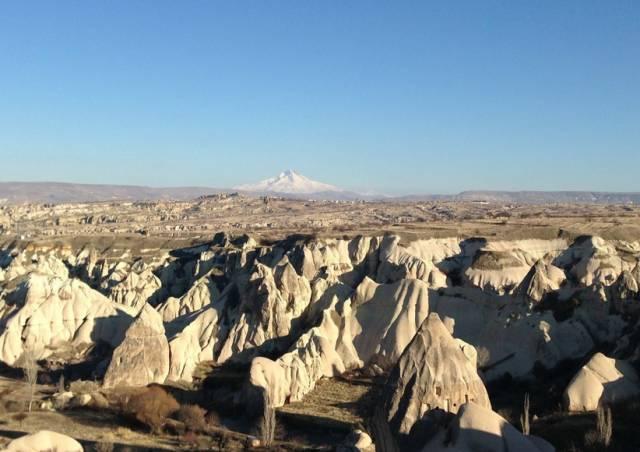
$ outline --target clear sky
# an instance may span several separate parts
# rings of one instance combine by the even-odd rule
[[[320,0],[192,1],[128,0],[116,1],[19,1],[0,1],[0,180],[38,180],[166,186],[195,185],[226,187],[269,177],[289,167],[311,178],[351,189],[390,193],[448,193],[468,189],[574,189],[612,191],[640,191],[640,0],[592,1],[457,0],[429,1]]]

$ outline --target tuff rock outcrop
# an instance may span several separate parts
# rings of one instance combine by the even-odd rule
[[[220,292],[214,278],[210,275],[206,275],[196,281],[192,287],[181,298],[170,297],[157,308],[164,322],[170,322],[181,316],[197,311],[207,306],[220,297]]]
[[[265,381],[267,391],[286,395],[283,399],[273,399],[273,404],[282,405],[287,397],[290,401],[299,400],[314,387],[318,379],[337,375],[347,370],[366,367],[375,372],[385,372],[391,368],[413,336],[428,313],[429,305],[428,286],[420,280],[403,280],[389,284],[378,284],[366,277],[351,298],[341,298],[339,293],[332,296],[319,324],[300,337],[291,350],[275,362],[285,370],[285,380]],[[261,360],[259,366],[266,366]]]
[[[540,438],[533,436],[525,436],[498,414],[487,408],[470,402],[462,405],[457,414],[446,429],[441,429],[420,449],[424,452],[483,452],[487,451],[496,452],[554,452],[554,447]]]
[[[73,354],[102,342],[114,347],[120,343],[133,318],[133,314],[127,307],[114,303],[79,280],[33,273],[16,289],[15,298],[10,297],[0,300],[0,312],[4,312],[0,323],[0,360],[13,366],[22,356],[27,347],[36,359],[43,359],[57,352],[71,351]]]
[[[104,377],[104,387],[131,386],[145,386],[151,383],[163,383],[168,375],[170,362],[169,347],[161,316],[155,309],[146,303],[126,332],[124,339],[114,351],[111,361]]]
[[[77,452],[83,452],[84,449],[80,443],[71,437],[52,431],[43,430],[38,432],[26,435],[12,441],[3,452],[48,452],[52,451]]]
[[[600,353],[596,353],[585,366],[583,366],[573,378],[566,389],[563,396],[566,409],[570,411],[594,411],[600,406],[622,401],[640,395],[640,378],[632,365],[625,361],[610,358]]]
[[[393,431],[408,435],[416,423],[430,410],[438,409],[455,414],[463,404],[470,402],[491,409],[491,405],[487,391],[476,369],[475,351],[464,351],[473,347],[453,338],[437,314],[433,313],[427,317],[391,372],[386,385],[389,422]]]
[[[508,374],[515,378],[529,378],[536,364],[551,370],[564,360],[588,356],[597,346],[627,339],[619,357],[634,356],[636,339],[627,322],[637,306],[640,244],[584,236],[572,242],[562,238],[551,240],[436,239],[418,240],[392,235],[346,239],[321,239],[294,236],[264,245],[246,236],[217,235],[212,242],[140,257],[128,249],[97,250],[89,247],[40,250],[36,247],[2,251],[3,280],[0,284],[0,360],[13,365],[21,357],[26,339],[43,338],[41,358],[68,348],[89,347],[102,342],[117,348],[138,311],[151,304],[161,316],[170,350],[169,380],[191,380],[196,367],[205,360],[219,365],[231,361],[249,364],[253,358],[271,356],[272,361],[256,360],[254,371],[268,376],[256,383],[274,390],[274,403],[299,400],[321,379],[355,369],[370,374],[386,374],[393,368],[429,313],[437,313],[451,326],[454,337],[474,347],[478,364],[488,382]],[[55,321],[47,325],[37,319],[45,317]]]

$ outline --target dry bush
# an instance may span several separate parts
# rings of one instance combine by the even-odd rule
[[[221,424],[221,419],[217,412],[212,410],[210,410],[206,415],[205,420],[208,425],[216,426],[220,426]]]
[[[7,389],[0,390],[0,412],[8,412],[7,404],[5,404],[4,397],[11,393],[12,391],[11,389],[5,388]]]
[[[141,393],[131,396],[126,403],[125,410],[128,414],[132,416],[138,421],[148,426],[155,433],[160,433],[165,423],[167,418],[177,411],[180,407],[177,401],[160,386],[152,386],[144,389]]]
[[[226,429],[223,429],[217,433],[217,446],[219,451],[227,450],[227,446],[229,445],[230,440],[230,436]]]
[[[177,419],[185,424],[186,431],[192,431],[197,432],[206,430],[207,424],[205,417],[206,410],[197,405],[182,405],[177,413]]]
[[[115,429],[115,433],[118,438],[125,439],[129,438],[133,436],[134,436],[134,432],[130,429],[126,427],[120,426],[119,426]]]
[[[182,443],[189,444],[189,445],[196,446],[198,442],[198,439],[196,435],[193,431],[189,430],[184,434],[180,437]]]
[[[20,423],[20,425],[22,425],[24,420],[27,418],[27,413],[23,412],[22,412],[12,415],[12,419]]]
[[[94,448],[95,452],[112,452],[114,451],[114,447],[113,443],[109,442],[99,442],[94,445]]]

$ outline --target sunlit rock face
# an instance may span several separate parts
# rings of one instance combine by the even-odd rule
[[[129,327],[141,312],[153,327],[149,339],[162,351],[166,337],[169,358],[166,376],[164,357],[157,364],[140,363],[141,369],[154,369],[139,381],[191,380],[200,363],[237,363],[250,368],[252,385],[269,391],[274,405],[302,399],[320,379],[358,370],[370,375],[389,376],[432,312],[444,319],[453,342],[467,345],[465,356],[479,367],[487,381],[503,377],[530,378],[535,366],[551,369],[566,360],[590,356],[596,346],[628,338],[625,354],[631,354],[634,341],[626,323],[637,309],[640,247],[636,242],[607,241],[597,237],[582,237],[576,240],[503,240],[446,238],[411,240],[394,235],[334,239],[295,236],[265,244],[251,237],[219,233],[208,243],[178,250],[148,251],[144,260],[127,248],[105,257],[97,249],[4,252],[0,285],[0,360],[13,366],[33,340],[39,340],[41,358],[62,350],[86,348],[101,342],[115,348],[124,344],[116,354],[122,362],[140,355],[136,341],[145,341]]]
[[[3,318],[0,322],[0,360],[10,365],[15,365],[27,348],[41,360],[59,351],[73,353],[78,350],[83,350],[102,342],[114,347],[121,342],[127,329],[133,318],[133,312],[126,307],[113,302],[77,279],[66,279],[54,276],[30,273],[12,294],[5,294],[0,302],[0,312],[4,313]]]
[[[151,383],[164,383],[169,371],[169,347],[161,316],[154,308],[147,303],[140,311],[127,331],[123,340],[114,351],[112,358],[104,378],[104,387],[133,386],[145,386]]]
[[[640,378],[632,365],[625,361],[611,358],[597,352],[579,371],[573,378],[566,389],[563,396],[566,409],[570,411],[595,411],[600,406],[622,401],[635,397],[640,394]]]

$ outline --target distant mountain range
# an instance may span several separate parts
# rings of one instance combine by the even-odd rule
[[[640,192],[632,192],[628,193],[618,192],[563,191],[465,191],[460,193],[451,195],[412,195],[392,198],[396,200],[414,201],[427,200],[442,200],[455,201],[488,202],[531,204],[568,203],[624,204],[640,204]]]
[[[583,203],[640,204],[640,192],[627,193],[574,191],[467,191],[450,195],[413,195],[392,197],[375,195],[365,195],[348,191],[332,185],[312,180],[292,170],[287,170],[274,177],[252,184],[239,185],[231,189],[204,187],[171,187],[159,188],[140,186],[116,185],[102,185],[48,182],[0,182],[0,204],[10,204],[31,202],[46,203],[113,201],[189,200],[203,196],[226,192],[238,192],[250,196],[278,196],[302,199],[331,200],[377,200],[390,202],[413,201],[456,201],[541,204],[550,203]]]
[[[182,200],[194,199],[200,196],[214,194],[226,191],[213,188],[199,187],[151,188],[153,187],[118,185],[105,185],[83,184],[51,182],[0,182],[0,204],[5,203],[15,204],[28,202],[47,203],[87,202],[106,201]]]

